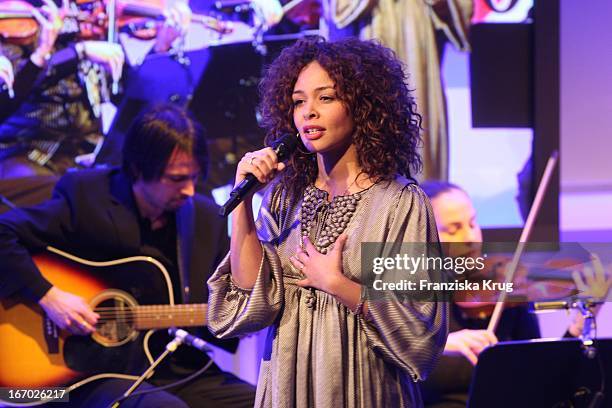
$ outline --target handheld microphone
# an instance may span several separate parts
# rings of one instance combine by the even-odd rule
[[[253,189],[258,187],[260,184],[257,179],[253,174],[248,174],[242,182],[231,191],[230,197],[224,205],[219,209],[219,215],[225,217],[234,210]],[[299,139],[295,135],[285,134],[275,141],[271,143],[271,147],[275,152],[280,163],[290,157],[297,147]]]
[[[183,343],[198,349],[199,350],[206,353],[212,351],[207,345],[207,342],[200,338],[191,334],[184,330],[175,328],[169,328],[168,331],[169,335],[179,339]]]

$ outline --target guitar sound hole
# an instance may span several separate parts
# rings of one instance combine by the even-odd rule
[[[136,337],[138,333],[136,329],[136,317],[134,311],[135,302],[129,295],[115,292],[111,295],[98,300],[93,308],[100,316],[96,326],[96,330],[92,336],[95,341],[108,347],[112,347],[122,345]]]

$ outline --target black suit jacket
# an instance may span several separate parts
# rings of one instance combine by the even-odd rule
[[[31,260],[30,253],[52,246],[91,260],[101,261],[137,255],[156,255],[142,252],[138,211],[135,206],[130,181],[118,168],[67,173],[57,184],[52,199],[36,207],[14,210],[0,216],[0,298],[19,293],[28,294],[37,301],[51,287]],[[226,221],[217,216],[218,207],[208,198],[196,196],[176,212],[177,240],[177,254],[184,299],[177,299],[176,302],[202,303],[207,301],[208,293],[206,281],[216,266],[227,252],[229,244]],[[199,333],[224,348],[234,352],[238,341],[225,342],[217,341],[206,330]]]

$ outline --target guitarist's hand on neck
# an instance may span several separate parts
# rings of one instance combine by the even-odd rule
[[[93,312],[90,307],[83,298],[61,290],[54,286],[39,300],[39,305],[43,308],[49,318],[61,329],[66,330],[73,334],[82,335],[87,335],[95,331],[95,325],[99,317],[97,313]]]

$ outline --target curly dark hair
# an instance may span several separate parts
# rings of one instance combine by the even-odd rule
[[[260,86],[262,125],[266,132],[266,143],[285,133],[297,133],[293,120],[292,93],[299,74],[305,66],[314,61],[318,62],[326,71],[335,84],[337,96],[348,108],[355,125],[354,141],[362,171],[375,180],[393,180],[398,174],[410,177],[412,171],[419,173],[423,164],[417,150],[420,146],[421,117],[416,111],[416,104],[406,81],[406,76],[401,63],[391,50],[373,41],[364,41],[352,38],[334,42],[326,42],[322,37],[312,37],[300,40],[282,51],[278,58],[269,66]],[[280,180],[284,187],[294,191],[301,191],[309,184],[315,181],[317,174],[316,156],[307,152],[302,143],[290,161]]]

